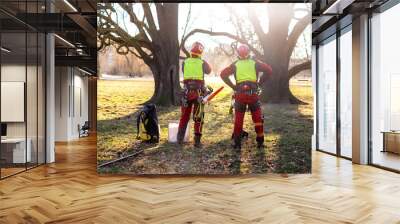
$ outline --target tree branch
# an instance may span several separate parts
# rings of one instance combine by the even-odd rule
[[[309,60],[304,62],[291,67],[288,72],[289,79],[296,75],[302,71],[311,69],[311,60]]]
[[[247,38],[246,37],[245,32],[243,28],[243,20],[241,20],[242,16],[239,16],[237,13],[230,4],[225,4],[225,6],[228,10],[229,11],[230,19],[235,27],[237,28],[237,36],[243,39]]]
[[[185,25],[183,33],[181,39],[181,46],[180,44],[179,49],[183,48],[182,47],[182,43],[187,31],[187,28],[190,20],[191,14],[192,5],[193,4],[189,3],[189,10],[187,16]]]
[[[289,47],[288,50],[288,54],[291,55],[296,45],[298,39],[308,25],[310,25],[311,20],[310,19],[310,13],[308,14],[298,21],[290,34],[288,38],[288,43]]]
[[[123,47],[127,48],[132,47],[136,50],[145,61],[152,61],[151,55],[148,54],[143,48],[147,49],[148,51],[152,52],[152,47],[150,43],[146,41],[140,39],[140,35],[133,37],[130,35],[111,19],[111,17],[105,16],[101,14],[98,14],[98,17],[106,22],[106,25],[102,25],[98,27],[98,39],[107,39],[111,40],[115,43],[118,44],[117,49],[121,49]],[[112,36],[112,33],[117,34]],[[101,42],[104,43],[104,40]]]
[[[152,31],[156,31],[157,29],[157,28],[153,15],[152,15],[149,3],[142,3],[142,6],[144,14],[145,17],[147,22],[148,22],[150,30]]]
[[[133,54],[135,56],[140,59],[143,59],[140,55],[133,50],[129,49],[129,52]]]
[[[254,30],[259,40],[261,41],[266,38],[266,35],[263,30],[261,26],[259,18],[256,15],[254,11],[252,13],[249,8],[248,13],[248,15],[252,24],[254,28]]]
[[[141,33],[143,38],[147,41],[150,42],[151,37],[146,36],[147,32],[145,30],[149,31],[149,27],[144,23],[144,21],[138,19],[136,15],[133,10],[133,5],[128,3],[119,3],[120,7],[124,9],[128,14],[130,18],[130,21],[138,28],[139,32],[140,33]]]
[[[211,36],[224,36],[237,41],[237,42],[248,45],[250,49],[255,55],[258,58],[262,58],[262,54],[255,48],[252,46],[245,40],[237,36],[230,33],[224,32],[215,32],[207,30],[199,29],[194,29],[187,34],[183,40],[181,46],[182,44],[182,51],[188,56],[190,55],[188,51],[185,47],[185,43],[189,37],[197,33],[207,34]]]

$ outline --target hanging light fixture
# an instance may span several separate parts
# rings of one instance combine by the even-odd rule
[[[64,3],[68,5],[74,12],[78,12],[78,11],[68,0],[64,0]]]
[[[1,47],[1,49],[0,47],[1,51],[8,53],[9,53],[12,51],[4,47]]]

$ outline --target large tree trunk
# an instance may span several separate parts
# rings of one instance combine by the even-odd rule
[[[261,97],[262,102],[273,103],[282,103],[299,104],[303,102],[295,97],[291,92],[289,87],[289,83],[291,76],[289,73],[289,64],[292,52],[289,48],[288,39],[289,26],[293,16],[293,10],[288,9],[286,5],[278,5],[269,6],[268,11],[270,18],[281,18],[278,20],[269,21],[269,33],[263,37],[262,34],[261,27],[255,26],[258,36],[262,36],[261,44],[262,46],[264,58],[260,59],[271,65],[273,72],[272,76],[262,87],[263,91]]]
[[[154,53],[154,64],[150,65],[155,81],[155,88],[154,93],[149,102],[164,106],[178,105],[179,101],[179,95],[181,88],[179,82],[179,51],[178,28],[178,4],[174,3],[168,4],[156,3],[157,14],[159,27],[160,37],[159,39],[153,41],[158,50]]]
[[[293,94],[290,89],[289,83],[291,78],[296,74],[302,70],[298,70],[295,74],[294,72],[289,70],[289,56],[285,55],[281,55],[279,58],[276,53],[275,57],[269,57],[269,60],[265,58],[265,62],[271,65],[273,72],[272,76],[265,83],[262,87],[262,93],[261,98],[262,102],[268,103],[285,104],[306,104],[300,100],[295,96]]]
[[[262,87],[262,92],[261,99],[263,102],[274,103],[291,103],[290,100],[290,93],[289,84],[288,71],[287,66],[278,64],[272,64],[273,71],[273,75]]]
[[[151,98],[147,103],[154,103],[163,106],[178,105],[180,100],[179,95],[181,88],[179,84],[179,77],[178,68],[179,70],[178,62],[174,63],[170,62],[171,63],[167,63],[159,64],[152,66],[152,71],[154,79],[154,92]]]
[[[262,102],[269,103],[298,104],[303,102],[299,100],[291,93],[289,86],[289,82],[291,77],[289,74],[289,68],[290,56],[287,52],[287,46],[285,38],[280,38],[275,36],[270,36],[265,39],[263,43],[264,55],[263,61],[271,65],[273,72],[271,78],[267,80],[265,84],[262,87],[262,93],[261,98]]]

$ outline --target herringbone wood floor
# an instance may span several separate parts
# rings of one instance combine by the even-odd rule
[[[313,156],[313,175],[271,175],[232,177],[141,177],[119,176],[99,176],[96,172],[96,151],[95,138],[91,137],[79,142],[57,145],[57,163],[43,166],[19,175],[0,181],[0,223],[172,223],[334,223],[400,223],[400,175],[381,170],[373,167],[353,165],[348,161],[317,152]]]

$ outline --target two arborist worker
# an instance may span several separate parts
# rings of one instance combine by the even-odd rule
[[[182,66],[184,90],[182,99],[181,112],[181,116],[178,129],[177,140],[179,144],[183,143],[187,126],[189,121],[192,110],[193,110],[194,130],[194,143],[195,147],[200,147],[201,145],[202,128],[204,120],[204,105],[201,101],[201,97],[205,96],[208,90],[205,85],[204,78],[204,74],[211,74],[211,67],[206,61],[201,58],[202,52],[203,54],[204,46],[199,42],[195,42],[192,46],[190,54],[190,57],[184,60]]]
[[[264,148],[264,142],[263,115],[259,96],[260,90],[259,86],[272,75],[272,70],[271,66],[262,62],[250,58],[250,48],[246,45],[240,45],[237,49],[238,60],[222,70],[220,76],[225,83],[234,90],[234,109],[235,111],[233,137],[233,147],[240,150],[241,146],[244,116],[247,108],[250,110],[255,127],[255,131],[257,135],[256,139],[258,148]],[[229,77],[234,74],[235,84],[233,84]],[[259,79],[258,75],[261,71],[263,74]]]

